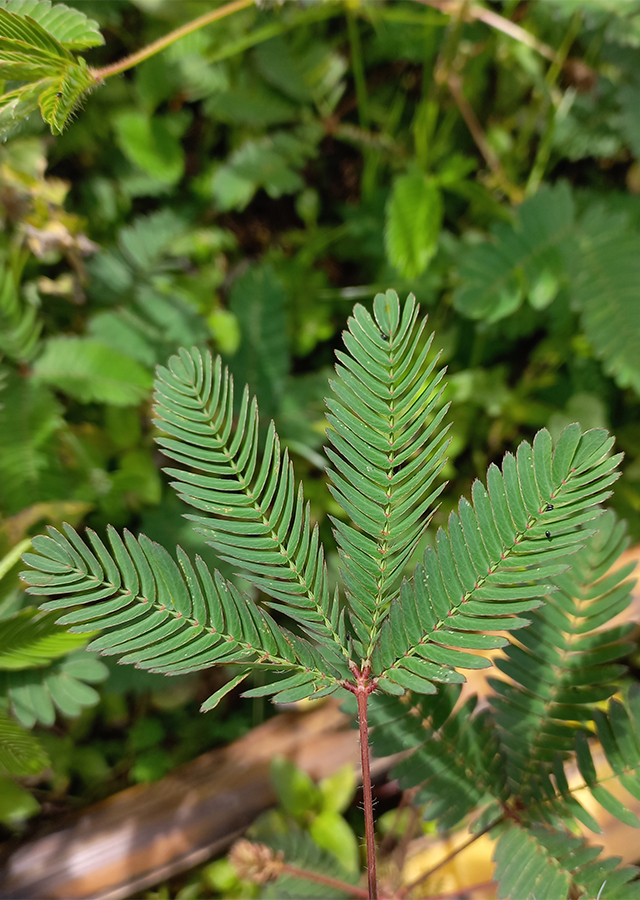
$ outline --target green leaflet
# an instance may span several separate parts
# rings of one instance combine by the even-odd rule
[[[508,677],[508,681],[492,679],[493,695],[491,700],[499,736],[508,744],[507,774],[514,787],[526,795],[541,763],[550,763],[558,752],[565,759],[573,749],[579,722],[590,720],[595,705],[611,696],[624,669],[615,663],[629,652],[630,646],[624,639],[630,628],[602,630],[601,611],[605,610],[605,622],[626,608],[630,601],[633,582],[627,579],[631,568],[627,566],[598,580],[598,572],[604,561],[609,568],[628,546],[624,525],[609,510],[597,521],[600,528],[573,557],[571,569],[553,578],[554,590],[542,608],[530,614],[531,625],[517,634],[517,643],[511,643],[504,657],[496,661],[497,668]]]
[[[517,209],[513,225],[498,224],[492,231],[492,240],[466,248],[461,255],[460,284],[454,295],[454,305],[464,316],[494,322],[511,315],[527,297],[531,306],[538,309],[548,306],[562,290],[567,291],[573,307],[579,311],[584,332],[608,374],[612,375],[621,387],[632,387],[640,393],[640,371],[638,367],[638,349],[640,345],[640,320],[636,313],[638,279],[640,275],[640,236],[635,226],[625,214],[613,213],[600,204],[593,205],[580,219],[576,214],[574,199],[568,184],[561,183],[553,187],[544,186]]]
[[[63,533],[49,527],[47,536],[34,537],[33,546],[36,553],[23,556],[33,569],[23,574],[32,594],[61,598],[45,602],[42,608],[57,612],[71,609],[57,621],[86,637],[86,632],[102,630],[102,635],[91,643],[89,648],[120,656],[123,662],[168,675],[200,670],[214,664],[257,664],[278,669],[302,670],[308,685],[307,695],[336,681],[331,668],[308,644],[278,628],[269,615],[227,583],[218,572],[210,573],[200,558],[195,566],[178,547],[178,566],[164,548],[142,536],[137,540],[126,531],[123,540],[111,527],[109,531],[110,547],[105,546],[95,533],[89,531],[86,544],[69,525],[65,525]],[[52,692],[57,703],[62,697],[62,685],[56,682]]]
[[[473,504],[461,499],[457,513],[450,514],[448,532],[441,528],[436,535],[436,548],[427,548],[424,558],[399,598],[394,598],[374,659],[374,672],[390,680],[419,691],[418,684],[408,685],[406,670],[426,679],[443,680],[432,665],[469,668],[487,665],[486,660],[465,652],[479,647],[474,633],[465,643],[465,632],[519,629],[531,619],[519,617],[542,605],[542,598],[563,585],[554,581],[568,568],[567,556],[576,552],[592,532],[583,527],[601,513],[597,504],[606,498],[620,456],[609,457],[611,442],[604,430],[594,430],[581,434],[579,426],[571,425],[562,433],[552,453],[550,435],[544,430],[538,433],[533,447],[524,442],[515,456],[506,454],[501,470],[493,464],[487,472],[487,489],[477,481],[473,488]],[[552,616],[556,601],[551,599],[540,616]],[[610,514],[601,533],[608,536],[614,521]],[[629,592],[628,586],[616,603],[623,604]],[[592,616],[601,612],[597,604],[591,606]]]
[[[552,827],[548,828],[539,825],[523,828],[513,822],[499,835],[494,856],[496,865],[495,877],[498,882],[498,897],[516,899],[526,894],[550,900],[566,896],[572,886],[585,896],[610,900],[628,898],[632,900],[640,895],[640,884],[631,882],[637,871],[634,867],[616,869],[620,857],[598,858],[600,848],[587,845],[584,840]]]
[[[333,520],[342,564],[341,571],[355,615],[370,634],[365,655],[370,657],[382,622],[406,564],[425,528],[436,499],[445,485],[436,482],[444,461],[446,427],[441,426],[445,410],[441,401],[443,371],[437,371],[437,355],[430,353],[432,337],[424,341],[425,320],[418,322],[418,306],[411,295],[401,311],[397,295],[390,290],[374,298],[374,318],[358,304],[343,337],[348,354],[338,352],[337,380],[330,382],[335,398],[328,399],[330,431],[326,434],[335,449],[326,451],[331,461],[332,494],[349,515],[358,531],[338,520]]]
[[[0,352],[12,359],[19,361],[27,361],[33,356],[42,325],[35,306],[21,301],[15,261],[7,259],[0,270]],[[3,116],[2,102],[0,99],[0,128]],[[21,268],[19,261],[17,268]]]
[[[4,0],[3,9],[23,18],[27,17],[36,22],[67,50],[76,50],[83,49],[104,44],[104,39],[99,30],[98,24],[79,10],[67,7],[63,2],[53,4],[48,0]]]
[[[156,388],[157,424],[166,436],[159,439],[167,455],[180,463],[182,468],[167,468],[180,497],[208,514],[190,517],[222,558],[242,569],[254,584],[280,604],[273,605],[295,619],[312,638],[347,655],[336,629],[338,608],[329,593],[323,551],[320,545],[317,526],[312,528],[301,489],[297,488],[287,452],[282,453],[273,423],[268,430],[261,463],[258,459],[258,409],[246,390],[241,398],[235,434],[231,432],[234,412],[234,384],[226,369],[223,373],[220,357],[214,363],[209,353],[203,356],[195,349],[170,359],[168,368],[159,367]]]
[[[74,337],[56,337],[48,340],[43,353],[34,365],[34,375],[37,380],[60,389],[82,402],[98,401],[120,406],[136,405],[146,397],[151,386],[150,374],[135,361],[116,350],[88,338]]]
[[[86,650],[80,649],[69,653],[63,658],[55,661],[45,668],[16,670],[0,672],[0,688],[8,697],[11,711],[24,726],[30,728],[37,723],[47,726],[54,725],[57,711],[68,717],[78,716],[83,708],[93,706],[99,701],[99,695],[92,685],[100,683],[108,677],[108,670],[102,662]],[[84,643],[87,636],[80,635]],[[67,633],[68,638],[77,637]]]

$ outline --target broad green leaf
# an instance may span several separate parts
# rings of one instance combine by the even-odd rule
[[[295,817],[303,817],[307,813],[318,808],[321,802],[321,795],[319,790],[307,773],[282,756],[276,756],[271,762],[271,778],[280,802],[285,809]]]
[[[184,174],[184,151],[172,122],[159,115],[149,116],[140,111],[121,112],[114,121],[119,143],[123,151],[132,162],[153,177],[167,184],[175,184]]]
[[[89,339],[78,337],[54,337],[46,343],[43,354],[34,364],[34,376],[39,381],[52,386],[86,403],[96,401],[122,406],[136,405],[147,397],[152,381],[147,370],[123,354]]]
[[[441,195],[436,182],[420,173],[398,175],[394,182],[391,195],[387,205],[385,227],[385,244],[388,258],[403,277],[412,279],[423,273],[437,248],[437,241],[442,221],[443,209]]]
[[[334,855],[346,870],[354,873],[359,871],[359,844],[357,836],[344,818],[335,810],[323,809],[312,821],[309,827],[309,832],[317,844]]]
[[[0,776],[0,823],[12,829],[24,827],[25,821],[34,816],[40,811],[40,805],[31,792],[13,779],[9,777]],[[36,774],[32,772],[23,774]]]

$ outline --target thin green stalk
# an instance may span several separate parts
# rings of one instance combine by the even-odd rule
[[[336,16],[344,14],[342,4],[337,3],[327,3],[298,10],[285,21],[277,21],[268,23],[250,34],[245,35],[217,50],[211,55],[207,57],[207,62],[213,63],[222,61],[257,45],[287,32],[300,25],[318,22]]]
[[[576,10],[554,60],[545,77],[545,81],[549,89],[550,95],[546,100],[547,108],[547,121],[545,130],[539,142],[534,161],[525,189],[525,194],[529,196],[536,192],[543,179],[545,170],[549,160],[557,121],[566,108],[562,101],[554,108],[551,94],[570,50],[580,30],[582,23],[582,15],[580,10]]]
[[[346,17],[351,53],[351,59],[358,105],[358,113],[360,125],[364,130],[368,130],[370,120],[368,108],[368,96],[360,36],[357,23],[351,10],[347,9]]]
[[[254,5],[254,0],[231,0],[231,2],[208,12],[153,42],[147,46],[115,63],[99,69],[91,69],[96,81],[103,81],[107,78],[128,70],[149,58],[155,55],[182,38],[217,20]]]

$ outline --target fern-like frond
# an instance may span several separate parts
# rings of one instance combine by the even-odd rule
[[[545,806],[562,818],[572,815],[594,832],[599,833],[601,829],[597,821],[574,796],[575,792],[587,787],[597,802],[608,812],[627,825],[633,827],[640,827],[640,821],[632,811],[606,788],[605,784],[615,778],[635,799],[640,799],[640,686],[635,682],[630,688],[624,705],[614,699],[610,700],[607,712],[596,709],[593,715],[599,740],[610,770],[595,762],[591,745],[584,731],[579,731],[574,741],[578,768],[584,781],[570,786],[559,754],[554,758],[553,765],[554,784],[542,773],[539,784],[540,802],[536,807],[543,811]]]
[[[260,839],[276,854],[281,854],[285,863],[300,869],[338,880],[346,884],[357,884],[359,877],[357,872],[347,870],[334,855],[316,844],[309,833],[293,826],[286,833],[261,835]],[[287,874],[283,874],[275,881],[267,885],[259,895],[265,900],[316,900],[329,900],[349,897],[349,893],[340,888]]]
[[[244,390],[234,435],[232,429],[234,416],[233,379],[222,367],[219,356],[214,365],[210,354],[202,355],[195,349],[189,353],[184,350],[170,360],[168,368],[159,367],[156,388],[157,425],[167,436],[158,439],[166,454],[182,467],[166,469],[180,498],[208,514],[189,517],[221,558],[242,570],[246,578],[271,598],[270,605],[291,618],[324,648],[322,653],[346,659],[344,622],[336,599],[329,595],[325,560],[317,526],[311,525],[308,505],[304,501],[301,485],[296,488],[293,470],[287,451],[282,452],[273,422],[269,427],[260,462],[257,405]]]
[[[14,670],[0,672],[0,692],[8,698],[11,712],[25,726],[31,729],[36,723],[48,726],[54,725],[57,709],[64,716],[73,717],[78,716],[84,708],[96,705],[100,699],[98,693],[92,685],[102,682],[108,677],[108,669],[94,654],[81,649],[68,653],[64,658],[55,661],[45,668]],[[86,635],[74,635],[64,632],[69,639],[86,639]]]
[[[579,425],[573,423],[562,432],[554,451],[548,430],[539,431],[532,446],[523,441],[516,454],[506,453],[501,470],[493,463],[487,472],[487,489],[477,480],[472,487],[473,505],[463,498],[457,512],[450,515],[448,532],[439,528],[434,548],[426,548],[423,563],[417,566],[412,583],[405,583],[399,599],[394,600],[375,653],[373,670],[383,691],[399,693],[405,687],[422,693],[435,693],[434,681],[464,681],[464,677],[452,667],[475,668],[490,666],[490,660],[468,651],[500,646],[502,639],[475,633],[488,630],[514,630],[530,624],[521,614],[541,606],[543,596],[558,588],[551,580],[568,568],[567,555],[575,553],[591,533],[581,527],[601,513],[598,504],[610,495],[610,485],[619,477],[616,468],[621,456],[609,456],[613,441],[602,428],[581,433]]]
[[[0,770],[19,777],[31,776],[40,772],[49,764],[48,756],[35,737],[8,716],[4,711],[0,708]]]
[[[272,618],[216,572],[212,575],[199,557],[194,565],[179,547],[177,553],[179,568],[165,549],[142,535],[137,539],[127,532],[122,540],[114,529],[109,529],[111,553],[95,533],[87,531],[88,543],[83,542],[71,526],[64,525],[64,534],[51,527],[48,535],[33,538],[34,553],[26,553],[23,558],[33,569],[22,574],[31,594],[58,597],[43,604],[43,610],[73,610],[57,620],[79,634],[101,629],[104,633],[90,643],[89,649],[119,656],[121,662],[169,675],[197,671],[215,664],[259,665],[279,671],[288,670],[294,674],[284,681],[257,690],[267,693],[281,692],[290,701],[293,688],[307,696],[319,688],[337,688],[337,671],[332,678],[330,664],[313,646],[281,629]]]
[[[536,825],[525,827],[511,822],[497,840],[494,858],[496,865],[494,878],[498,883],[497,897],[501,900],[521,900],[525,897],[534,897],[538,900],[558,900],[572,896],[610,900],[634,900],[640,896],[640,882],[630,883],[637,873],[636,867],[616,868],[621,858],[598,858],[602,848],[588,845],[585,841],[565,832]]]
[[[612,214],[602,207],[595,207],[585,215],[580,240],[582,253],[572,281],[571,291],[575,306],[580,310],[584,330],[606,372],[614,377],[622,389],[631,386],[640,395],[640,318],[638,312],[640,273],[640,235],[624,215]]]
[[[369,716],[371,743],[374,754],[381,757],[412,750],[412,754],[393,767],[392,776],[398,779],[403,790],[421,785],[414,802],[424,806],[424,818],[429,821],[435,820],[441,830],[453,828],[470,812],[490,806],[500,815],[496,805],[505,798],[505,779],[503,761],[499,753],[498,743],[486,711],[476,712],[477,697],[473,696],[459,708],[455,708],[460,694],[459,685],[441,686],[436,696],[425,697],[409,694],[402,698],[378,695],[371,698]]]
[[[32,357],[41,329],[41,323],[34,305],[25,303],[21,300],[16,269],[21,269],[23,260],[19,260],[17,266],[6,261],[0,269],[0,353],[18,361],[27,361]]]
[[[4,515],[12,515],[37,502],[70,495],[69,474],[65,473],[58,458],[56,442],[56,433],[63,423],[61,406],[54,395],[43,385],[36,385],[33,379],[27,379],[9,372],[0,410],[0,505]]]
[[[494,663],[511,681],[490,679],[493,692],[491,699],[500,741],[505,750],[507,771],[511,787],[515,792],[527,791],[525,782],[543,764],[549,769],[556,752],[565,757],[573,750],[576,730],[593,719],[595,705],[613,695],[624,667],[616,662],[630,651],[630,645],[623,640],[633,628],[632,623],[601,631],[603,624],[628,607],[634,582],[626,579],[634,567],[633,563],[607,574],[628,544],[624,523],[617,521],[613,512],[608,511],[598,520],[599,530],[572,559],[571,570],[552,578],[556,590],[541,609],[524,615],[532,624],[516,634],[518,639]]]
[[[0,671],[5,670],[14,671],[48,666],[53,660],[80,646],[86,639],[81,636],[71,634],[56,624],[56,614],[41,613],[31,607],[20,611],[11,617],[0,622]]]
[[[332,493],[357,528],[333,518],[341,562],[341,572],[351,607],[353,627],[360,641],[365,662],[369,660],[406,563],[427,526],[429,513],[445,484],[436,482],[444,463],[446,428],[440,427],[447,408],[440,403],[444,370],[436,371],[437,357],[428,362],[432,337],[420,346],[427,319],[418,322],[419,308],[411,294],[402,309],[395,291],[389,291],[374,298],[374,318],[358,303],[343,338],[348,354],[338,352],[337,380],[330,382],[335,397],[327,400],[330,428],[327,433],[334,449],[326,449],[334,468],[329,470]]]

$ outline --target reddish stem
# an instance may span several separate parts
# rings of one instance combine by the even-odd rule
[[[326,886],[335,888],[361,900],[368,900],[368,892],[362,888],[347,883],[347,882],[294,866],[287,863],[283,863],[281,869],[281,874],[287,874],[291,876],[321,884]]]
[[[373,804],[370,765],[370,754],[368,730],[368,698],[373,689],[369,679],[369,673],[366,669],[358,675],[355,693],[357,699],[360,741],[365,822],[365,835],[366,841],[369,900],[377,900],[376,851],[373,810]]]

